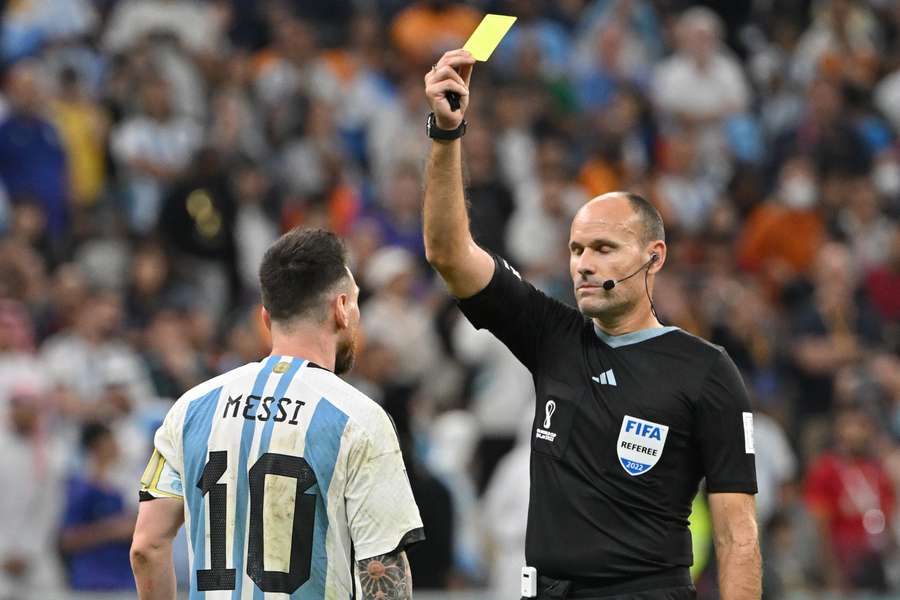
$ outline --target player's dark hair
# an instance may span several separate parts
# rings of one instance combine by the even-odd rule
[[[81,447],[84,451],[92,451],[98,440],[112,434],[110,428],[103,424],[98,422],[88,422],[81,429],[80,441]]]
[[[324,318],[325,295],[348,276],[347,267],[347,250],[340,238],[332,232],[322,229],[296,228],[281,236],[265,253],[259,272],[262,302],[273,321],[285,322],[297,318]]]
[[[624,192],[625,197],[628,199],[631,207],[639,217],[642,223],[644,231],[643,241],[646,243],[657,240],[665,240],[665,231],[662,217],[656,207],[643,197],[638,194],[631,192]]]

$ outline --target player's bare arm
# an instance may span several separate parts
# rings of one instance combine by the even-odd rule
[[[130,553],[131,563],[140,600],[174,600],[176,596],[176,583],[172,551],[172,542],[184,520],[183,500],[172,498],[159,498],[149,501],[141,502]]]
[[[426,173],[424,212],[424,238],[427,259],[445,281],[451,294],[460,298],[470,297],[487,286],[493,274],[494,262],[491,256],[477,245],[471,236],[465,202],[462,172],[461,139],[448,140],[433,140]],[[425,76],[426,97],[435,115],[435,122],[440,129],[453,130],[461,125],[469,102],[469,83],[475,59],[466,50],[448,51]],[[448,91],[457,93],[460,98],[460,110],[452,111],[445,95]]]
[[[402,551],[357,561],[357,566],[364,600],[407,600],[412,598],[412,581],[411,572],[406,553]]]
[[[714,540],[719,569],[720,597],[724,600],[758,600],[761,596],[761,560],[756,519],[755,502],[754,495],[740,493],[715,493],[709,495],[709,500],[714,532]]]

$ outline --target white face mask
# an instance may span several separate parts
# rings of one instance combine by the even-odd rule
[[[810,178],[803,176],[795,176],[782,182],[780,189],[780,199],[783,204],[791,208],[800,210],[810,208],[816,203],[817,195],[817,187],[815,182]]]
[[[878,164],[872,175],[874,184],[879,193],[888,197],[894,197],[900,194],[900,165],[893,161],[885,161]]]

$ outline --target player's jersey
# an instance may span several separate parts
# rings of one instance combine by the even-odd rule
[[[201,384],[178,399],[155,436],[155,451],[142,480],[142,498],[175,497],[184,499],[185,524],[191,552],[190,597],[213,600],[346,599],[355,597],[359,588],[355,561],[396,551],[424,538],[421,521],[409,484],[393,424],[378,405],[332,373],[301,359],[274,355],[259,363],[248,364]]]

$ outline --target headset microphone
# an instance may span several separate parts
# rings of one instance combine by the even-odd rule
[[[603,282],[602,286],[604,290],[609,291],[613,289],[617,284],[629,279],[660,258],[655,252],[648,261],[631,274],[619,280],[614,280],[610,279]]]

